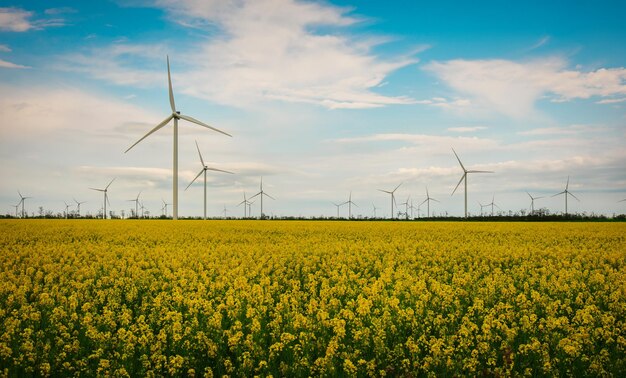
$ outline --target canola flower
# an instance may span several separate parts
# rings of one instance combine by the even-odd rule
[[[616,223],[459,223],[219,221],[197,222],[144,221],[8,220],[0,223],[0,376],[40,375],[45,376],[165,376],[442,376],[508,375],[522,376],[626,376],[626,224]]]

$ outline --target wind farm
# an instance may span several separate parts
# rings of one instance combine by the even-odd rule
[[[626,237],[626,35],[624,2],[407,2],[308,0],[38,2],[7,0],[0,8],[0,198],[0,376],[209,377],[500,377],[542,376],[626,377]]]

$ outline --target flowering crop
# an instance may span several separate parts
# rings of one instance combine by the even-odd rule
[[[254,221],[107,221],[15,220],[0,223],[0,375],[118,375],[262,376],[535,375],[626,375],[626,225],[613,223],[461,223]]]

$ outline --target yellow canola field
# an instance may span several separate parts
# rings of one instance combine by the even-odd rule
[[[231,376],[418,376],[533,375],[626,376],[626,223],[447,223],[275,221],[190,221],[0,220],[0,375]]]

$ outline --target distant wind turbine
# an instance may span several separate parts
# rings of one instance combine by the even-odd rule
[[[139,204],[139,199],[141,192],[142,191],[140,191],[135,199],[126,200],[129,202],[135,202],[136,207],[135,210],[135,217],[139,218],[139,212],[138,214]]]
[[[534,214],[535,210],[534,209],[534,201],[538,199],[544,198],[546,197],[534,197],[528,192],[526,192],[531,199],[531,214]]]
[[[411,219],[415,219],[413,213],[414,209],[415,211],[416,209],[413,204],[413,199],[411,199],[409,208],[411,211]],[[418,215],[419,217],[419,214]]]
[[[491,206],[491,214],[492,218],[494,214],[494,206],[501,210],[502,210],[497,204],[496,205],[494,201],[495,199],[495,194],[492,198],[492,202],[488,204],[487,205],[487,206]]]
[[[168,79],[169,99],[172,113],[164,120],[126,150],[125,153],[127,152],[144,139],[169,123],[172,119],[174,120],[173,125],[173,219],[178,220],[178,120],[183,119],[196,124],[210,129],[225,135],[233,137],[232,135],[204,123],[194,118],[182,114],[176,109],[172,87],[169,60],[167,56]]]
[[[204,173],[204,214],[203,219],[206,220],[206,189],[207,187],[206,174],[208,170],[232,174],[234,173],[232,172],[215,168],[207,166],[204,161],[199,148],[197,141],[196,140],[196,145],[200,160],[203,167],[196,177],[195,177],[185,189],[185,192],[198,178],[198,177]]]
[[[376,218],[376,213],[377,207],[373,204],[372,203],[373,209],[373,217]]]
[[[427,218],[430,218],[430,213],[429,209],[430,201],[440,202],[440,201],[429,196],[429,193],[426,185],[426,193],[427,197],[420,205],[420,206],[425,203],[427,203]]]
[[[228,211],[225,205],[224,204],[223,212],[223,216],[225,220],[227,217],[227,213]]]
[[[168,216],[167,206],[172,204],[165,203],[164,199],[162,199],[163,206],[162,210],[164,210],[165,217],[167,218]]]
[[[266,196],[273,200],[276,200],[272,196],[268,194],[263,191],[263,185],[262,176],[261,178],[260,187],[260,191],[251,197],[249,198],[252,199],[257,196],[260,196],[261,204],[260,202],[261,207],[260,212],[261,210],[261,219],[265,218],[264,217],[263,208],[263,196]]]
[[[401,182],[394,190],[390,191],[379,189],[378,189],[379,191],[387,193],[391,195],[391,219],[395,218],[394,217],[394,210],[395,196],[394,194],[397,189],[403,184]]]
[[[342,205],[346,203],[345,202],[343,203],[338,203],[340,204],[333,203],[334,207],[335,205],[337,209],[337,218],[339,219],[340,217],[339,210]]]
[[[569,176],[568,176],[565,190],[552,196],[553,197],[564,194],[565,196],[565,215],[568,215],[568,203],[567,198],[568,200],[568,195],[570,195],[578,201],[580,201],[577,197],[568,190],[569,184]]]
[[[468,170],[466,170],[460,159],[456,153],[454,149],[452,149],[460,165],[464,172],[460,180],[451,195],[453,195],[456,191],[461,182],[464,181],[465,193],[465,218],[467,218],[467,175],[470,173],[493,173],[493,171]]]
[[[115,178],[110,181],[110,183],[103,189],[93,188],[89,188],[89,189],[97,191],[103,192],[104,198],[103,203],[104,201],[103,212],[103,219],[107,219],[106,210],[106,206],[108,202],[110,206],[110,203],[108,197],[108,189],[110,185],[114,182],[116,178]]]
[[[24,218],[25,218],[25,200],[33,198],[34,197],[23,196],[19,190],[18,189],[18,193],[20,197],[20,203],[22,207],[21,213],[21,217]]]
[[[68,210],[71,205],[64,201],[65,207],[65,219],[69,218],[68,217]]]
[[[352,201],[351,196],[352,192],[350,192],[349,196],[349,200],[343,203],[342,205],[344,204],[348,204],[349,210],[349,215],[348,219],[350,219],[352,218],[351,211],[351,206],[353,205],[357,207],[359,206],[357,204]]]
[[[407,196],[407,200],[403,203],[398,204],[400,205],[405,205],[405,217],[408,221],[408,212],[409,208],[410,194],[408,198]]]
[[[15,208],[15,216],[17,219],[18,215],[18,209],[21,203],[21,201],[16,205],[10,205]]]
[[[78,202],[80,201],[77,201],[74,197],[73,199],[77,206],[77,213],[80,218],[80,205],[84,203],[86,203],[86,201]]]
[[[250,203],[246,197],[246,193],[244,192],[243,194],[244,198],[245,199],[236,206],[239,206],[244,205],[244,218],[248,217],[247,216],[246,212],[247,210],[247,208]]]

